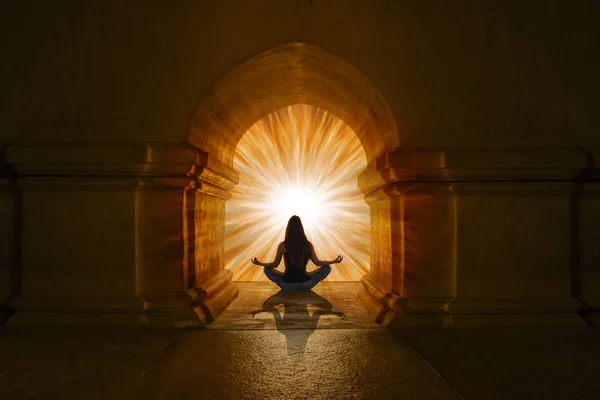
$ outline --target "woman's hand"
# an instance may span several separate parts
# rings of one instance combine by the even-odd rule
[[[260,262],[256,257],[252,259],[251,262],[256,265],[263,266],[263,264],[264,263]]]
[[[332,264],[342,263],[340,262],[343,260],[343,256],[339,255],[338,256],[334,261],[333,259]]]

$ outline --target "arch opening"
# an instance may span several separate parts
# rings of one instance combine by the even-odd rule
[[[202,154],[202,166],[197,167],[202,195],[195,199],[195,213],[189,225],[194,225],[187,250],[190,254],[190,276],[194,276],[197,296],[216,316],[237,294],[236,285],[229,285],[231,280],[254,279],[262,273],[261,268],[254,265],[254,277],[244,278],[228,269],[230,262],[232,248],[243,246],[225,238],[226,206],[233,207],[239,175],[234,164],[238,144],[242,145],[244,135],[259,121],[273,113],[291,106],[304,105],[336,117],[345,123],[355,139],[355,146],[364,153],[364,161],[359,171],[353,171],[350,167],[346,172],[363,208],[360,212],[368,223],[368,229],[358,228],[354,233],[366,237],[363,254],[369,261],[355,268],[354,275],[330,277],[341,280],[357,280],[365,273],[380,280],[391,281],[391,264],[386,261],[391,253],[390,243],[384,232],[390,225],[390,212],[382,213],[365,203],[364,193],[359,194],[357,177],[360,173],[361,188],[370,192],[386,182],[377,175],[377,158],[398,147],[399,139],[393,116],[379,91],[365,75],[346,61],[312,45],[304,43],[288,43],[270,49],[240,64],[216,82],[197,110],[188,135],[188,142]],[[319,258],[334,257],[340,253],[350,253],[342,247],[331,252],[322,251]],[[253,243],[262,243],[264,236],[260,230],[253,239]],[[285,227],[285,223],[272,224],[280,233]],[[246,254],[242,263],[250,268],[250,257]],[[268,246],[273,252],[281,236]],[[278,205],[285,205],[286,201],[281,198]]]
[[[225,252],[225,267],[231,270],[235,281],[267,281],[261,268],[250,263],[250,259],[255,256],[264,261],[272,261],[278,243],[283,240],[288,219],[293,215],[299,215],[319,257],[324,260],[334,259],[339,253],[345,256],[343,263],[335,265],[327,281],[359,281],[369,268],[370,254],[370,217],[369,208],[357,186],[357,176],[368,165],[365,152],[357,136],[346,123],[329,112],[310,105],[296,104],[276,111],[259,120],[247,131],[238,144],[234,161],[234,169],[240,174],[239,183],[232,191],[232,198],[226,203]],[[283,270],[283,262],[278,269]]]

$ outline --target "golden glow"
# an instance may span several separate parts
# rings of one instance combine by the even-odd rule
[[[313,244],[319,258],[323,260],[333,259],[339,254],[345,255],[343,262],[332,266],[331,281],[357,281],[367,272],[369,263],[370,233],[369,209],[357,187],[357,176],[366,166],[366,155],[355,133],[340,119],[321,109],[306,105],[294,105],[277,111],[265,117],[252,126],[239,142],[234,160],[234,168],[240,175],[240,182],[232,191],[232,197],[226,204],[225,264],[234,273],[234,280],[246,281],[267,280],[262,273],[262,268],[250,263],[252,256],[268,262],[273,261],[278,243],[283,240],[288,219],[294,214],[301,216],[308,238]],[[309,262],[309,270],[315,267]],[[283,270],[283,261],[278,269]]]
[[[307,231],[313,231],[320,223],[331,212],[329,203],[326,194],[319,191],[317,185],[307,186],[300,185],[296,186],[291,185],[277,189],[275,195],[269,202],[269,208],[273,210],[278,223],[286,223],[291,215],[297,215],[301,217],[304,226]]]

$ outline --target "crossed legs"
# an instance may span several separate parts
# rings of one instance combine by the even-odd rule
[[[330,265],[324,265],[309,273],[310,279],[309,281],[297,283],[287,283],[283,281],[283,273],[272,268],[264,268],[263,270],[265,275],[273,282],[279,286],[283,291],[310,290],[331,273],[331,269]]]

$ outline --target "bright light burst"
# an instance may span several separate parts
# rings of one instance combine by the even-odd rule
[[[369,270],[370,226],[369,210],[357,186],[357,176],[366,166],[365,153],[356,135],[343,121],[321,109],[306,105],[294,105],[277,111],[258,121],[241,139],[236,150],[234,168],[240,175],[240,183],[232,190],[232,197],[226,204],[226,225],[225,258],[226,265],[234,274],[234,280],[243,281],[267,280],[261,268],[249,262],[254,255],[262,261],[272,261],[275,255],[277,244],[283,240],[288,219],[295,214],[301,217],[307,235],[321,260],[333,259],[339,254],[345,255],[343,262],[333,266],[329,281],[357,281]],[[315,267],[309,262],[309,270]],[[283,270],[283,261],[278,269]]]

